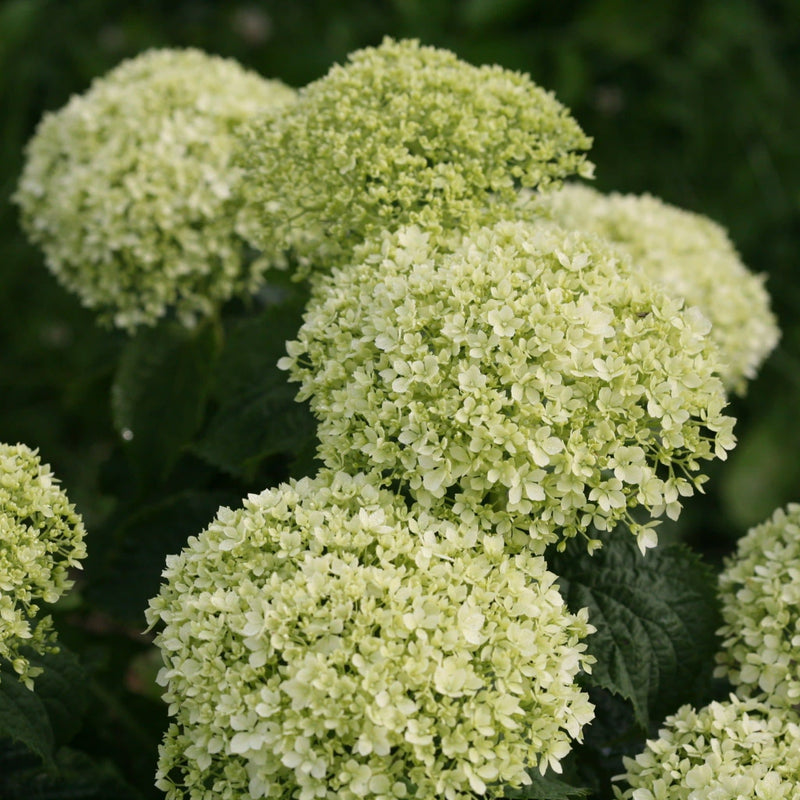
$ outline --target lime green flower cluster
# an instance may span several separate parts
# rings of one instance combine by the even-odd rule
[[[266,268],[278,255],[266,243],[260,259],[249,253],[245,242],[252,238],[244,223],[237,223],[233,195],[239,171],[231,162],[235,146],[234,128],[263,109],[291,104],[296,92],[279,82],[266,80],[230,61],[191,50],[151,50],[121,64],[60,110],[45,116],[27,148],[27,161],[15,196],[28,237],[43,249],[49,268],[68,289],[78,294],[85,305],[98,311],[102,320],[126,329],[154,323],[172,307],[186,323],[213,312],[217,304],[240,292],[253,292]]]
[[[616,800],[740,800],[747,798],[770,800],[797,800],[800,783],[800,717],[793,711],[775,709],[756,700],[742,700],[732,695],[729,701],[712,703],[699,711],[685,705],[673,716],[667,718],[658,738],[647,742],[646,749],[634,759],[624,758],[626,773],[623,777],[631,786],[624,791],[614,786]]]
[[[681,501],[703,483],[699,462],[724,457],[734,443],[731,418],[722,414],[726,396],[718,376],[716,350],[708,341],[708,321],[636,275],[629,262],[603,240],[548,224],[516,221],[476,229],[447,251],[438,246],[436,238],[414,226],[384,237],[382,249],[366,248],[363,260],[318,281],[297,340],[287,344],[288,356],[279,362],[301,386],[298,398],[308,398],[319,421],[320,455],[330,468],[365,472],[402,483],[425,508],[450,503],[457,514],[476,514],[488,527],[525,542],[537,551],[593,526],[604,531],[625,520],[644,549],[655,544],[654,522],[637,523],[629,512],[636,507],[677,518]]]
[[[736,554],[727,560],[718,581],[725,625],[718,631],[723,640],[716,674],[728,677],[742,696],[764,693],[768,702],[777,707],[798,706],[800,702],[800,504],[789,504],[786,509],[778,509],[769,520],[751,529],[739,542]]]
[[[147,612],[148,624],[164,623],[157,639],[166,663],[159,676],[174,718],[160,750],[158,785],[173,799],[289,797],[355,799],[498,797],[506,786],[530,783],[525,767],[556,769],[594,710],[575,682],[576,673],[591,666],[582,639],[592,631],[584,611],[569,614],[542,557],[525,552],[509,557],[499,536],[484,536],[475,524],[456,518],[434,518],[391,492],[374,487],[366,476],[323,471],[315,480],[306,479],[250,496],[239,510],[221,509],[213,523],[167,563],[162,590]]]
[[[262,234],[256,241],[267,245],[276,238],[293,247],[301,263],[301,272],[347,260],[357,243],[412,222],[440,233],[473,227],[477,220],[502,217],[517,197],[517,188],[547,189],[573,173],[589,176],[592,170],[583,153],[591,144],[562,104],[524,75],[493,66],[474,67],[458,59],[453,53],[410,41],[385,40],[381,46],[354,52],[345,66],[334,66],[325,77],[301,89],[298,102],[284,113],[268,115],[253,122],[243,140],[241,159],[249,175],[242,188],[254,229],[261,225]]]
[[[557,221],[566,227],[589,231],[605,237],[629,253],[638,267],[676,296],[685,299],[687,304],[699,308],[712,324],[711,339],[719,346],[723,361],[721,376],[728,389],[742,394],[762,363],[777,344],[779,332],[764,285],[764,278],[750,272],[744,265],[724,229],[707,217],[676,208],[648,195],[641,196],[613,194],[606,196],[587,186],[572,184],[544,196],[543,203]]]
[[[73,585],[68,569],[80,566],[80,561],[85,555],[83,523],[46,464],[42,464],[37,452],[21,444],[14,445],[0,444],[0,658],[9,662],[28,688],[33,688],[33,680],[41,670],[31,665],[20,650],[23,646],[42,654],[55,648],[51,618],[39,616],[39,602],[53,603]]]

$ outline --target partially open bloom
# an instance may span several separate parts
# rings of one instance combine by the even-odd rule
[[[753,528],[739,541],[736,554],[727,560],[718,580],[724,623],[718,634],[723,637],[722,649],[718,655],[718,675],[727,676],[743,696],[765,693],[771,704],[778,706],[797,706],[800,702],[800,504],[789,504],[786,509],[778,509],[769,520]]]
[[[649,195],[640,196],[613,194],[606,196],[585,185],[571,184],[544,197],[544,204],[562,226],[598,233],[630,254],[636,266],[676,296],[685,299],[687,305],[698,307],[712,324],[710,335],[719,348],[723,361],[721,376],[727,387],[738,393],[744,393],[748,380],[754,377],[758,368],[777,344],[779,332],[764,285],[764,277],[750,272],[744,265],[724,229],[707,217],[671,206]]]
[[[630,783],[625,792],[614,786],[616,800],[740,800],[747,798],[766,800],[797,800],[800,781],[800,718],[793,711],[776,709],[755,700],[743,700],[731,695],[729,701],[712,703],[698,711],[687,705],[679,709],[675,715],[667,718],[658,738],[647,742],[645,750],[634,759],[624,758],[626,773],[617,777]]]
[[[277,237],[292,245],[305,268],[328,269],[332,263],[348,259],[354,247],[366,238],[411,222],[440,231],[470,228],[477,218],[489,219],[493,205],[502,210],[515,200],[517,187],[546,189],[572,174],[590,175],[591,167],[583,155],[591,143],[565,108],[526,75],[493,66],[474,67],[445,50],[422,46],[418,42],[385,40],[380,47],[363,49],[350,55],[347,64],[334,66],[327,75],[300,90],[298,102],[284,113],[268,115],[254,122],[242,143],[242,161],[248,172],[241,188],[247,198],[252,230],[260,228],[265,242]]]
[[[232,163],[235,127],[265,108],[282,106],[294,100],[294,91],[280,82],[266,80],[233,62],[189,49],[150,51],[122,63],[57,112],[45,115],[27,149],[27,160],[15,198],[21,209],[23,226],[31,240],[43,249],[48,267],[62,283],[105,320],[125,329],[154,323],[172,307],[186,321],[211,313],[216,306],[236,293],[253,291],[277,251],[265,243],[261,258],[248,251],[249,232],[237,223],[232,193],[240,172]]]
[[[147,612],[149,624],[164,623],[156,639],[166,663],[159,676],[173,718],[160,751],[158,783],[170,800],[208,798],[316,797],[340,800],[407,797],[460,799],[502,796],[504,787],[528,783],[526,767],[556,770],[594,711],[574,679],[592,663],[582,640],[591,631],[585,611],[569,614],[543,559],[526,552],[509,558],[499,542],[483,538],[474,524],[409,511],[404,499],[371,485],[365,476],[323,472],[316,480],[306,479],[249,496],[240,510],[221,509],[213,523],[167,563],[162,590]]]
[[[717,375],[717,351],[707,338],[708,321],[635,274],[627,260],[597,237],[565,231],[547,223],[502,222],[471,232],[445,250],[438,239],[413,226],[383,238],[383,248],[365,247],[365,257],[318,282],[296,341],[287,343],[288,356],[278,363],[302,384],[297,398],[308,398],[319,422],[320,456],[332,469],[363,470],[402,484],[421,505],[451,504],[456,513],[477,515],[486,525],[536,550],[594,526],[602,531],[627,521],[643,549],[656,543],[653,530],[630,514],[637,507],[676,518],[682,500],[704,481],[699,462],[724,457],[734,443],[731,418],[724,415],[725,393]]]
[[[80,566],[80,561],[85,555],[83,523],[46,464],[42,464],[37,452],[21,444],[14,445],[0,444],[0,658],[9,661],[24,683],[31,689],[39,668],[32,667],[19,648],[23,646],[42,654],[54,648],[51,618],[40,616],[40,602],[53,603],[72,586],[73,582],[69,577],[70,568]]]

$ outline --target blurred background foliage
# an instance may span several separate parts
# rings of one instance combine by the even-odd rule
[[[666,538],[686,538],[714,561],[730,549],[737,538],[781,504],[800,500],[800,283],[796,261],[800,252],[800,102],[800,4],[795,0],[670,0],[644,4],[617,0],[564,0],[558,3],[507,0],[290,0],[246,3],[175,0],[112,3],[105,0],[3,0],[0,11],[0,441],[38,446],[87,521],[90,550],[104,554],[102,564],[135,569],[137,536],[150,529],[176,550],[187,533],[200,530],[220,502],[231,502],[286,473],[269,458],[224,481],[200,459],[180,461],[183,476],[166,500],[163,488],[151,494],[158,502],[131,515],[147,491],[135,469],[125,466],[109,393],[127,336],[97,327],[91,314],[56,284],[44,267],[41,255],[23,240],[11,198],[22,165],[23,147],[44,112],[58,108],[121,60],[154,46],[192,46],[235,59],[266,76],[302,87],[356,48],[379,43],[383,36],[410,37],[450,49],[472,63],[495,63],[530,73],[537,83],[554,91],[592,137],[597,187],[603,191],[650,192],[673,204],[709,215],[726,227],[750,269],[765,274],[784,338],[744,398],[732,401],[740,443],[727,463],[715,466],[705,496],[694,498]],[[131,602],[107,600],[103,610],[112,617],[81,618],[78,648],[96,658],[89,666],[101,678],[92,697],[105,707],[108,731],[127,725],[129,747],[141,753],[163,724],[163,712],[138,709],[114,699],[119,676],[142,704],[153,703],[146,677],[155,668],[146,644],[111,619],[124,619]],[[151,775],[154,754],[129,756],[134,784]],[[113,747],[99,726],[92,733],[95,752]],[[250,327],[269,324],[256,320],[235,329],[242,342],[249,342]],[[120,516],[120,486],[136,483]],[[278,345],[293,332],[282,328],[274,332]],[[105,597],[113,596],[114,578],[106,575]],[[194,496],[195,485],[214,492]],[[98,636],[94,652],[84,641]],[[226,398],[215,398],[224,412]]]

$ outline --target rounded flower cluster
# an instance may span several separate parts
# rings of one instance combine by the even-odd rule
[[[723,637],[722,649],[718,656],[717,674],[727,676],[743,695],[765,693],[770,703],[777,706],[797,706],[800,702],[800,504],[791,504],[785,509],[778,509],[769,520],[753,528],[739,541],[737,553],[727,561],[719,579],[719,592],[722,603],[724,625],[718,633]]]
[[[45,115],[27,149],[27,160],[15,198],[21,209],[22,223],[30,239],[44,250],[48,267],[64,285],[105,320],[125,329],[156,322],[172,306],[186,323],[206,314],[235,293],[252,291],[277,250],[265,244],[261,258],[248,251],[249,232],[237,224],[232,197],[239,170],[231,164],[235,145],[234,128],[260,111],[292,102],[295,91],[278,82],[265,80],[234,62],[190,50],[154,50],[122,63],[57,112]]]
[[[729,701],[714,702],[698,711],[687,705],[679,709],[675,715],[667,718],[658,738],[647,742],[645,750],[634,759],[624,758],[626,774],[622,776],[631,786],[625,792],[614,786],[616,800],[740,800],[747,798],[766,800],[798,800],[800,795],[800,719],[795,712],[777,710],[755,700],[741,700],[732,695]]]
[[[19,649],[22,645],[42,654],[54,648],[51,618],[39,616],[39,602],[53,603],[72,586],[68,569],[80,566],[79,560],[85,557],[83,523],[46,464],[41,464],[38,453],[23,445],[0,444],[0,659],[7,659],[29,689],[40,669],[32,666]]]
[[[356,245],[370,236],[414,222],[441,231],[468,228],[491,215],[491,206],[505,208],[514,203],[519,186],[543,189],[572,174],[590,175],[591,167],[583,153],[591,144],[564,106],[524,75],[494,66],[475,67],[458,59],[453,53],[408,40],[397,42],[387,38],[380,47],[363,49],[350,55],[347,65],[335,65],[326,76],[300,90],[298,102],[285,113],[254,121],[242,142],[242,161],[249,173],[242,186],[254,230],[259,223],[266,243],[277,237],[293,245],[303,268],[324,268],[348,258]]]
[[[405,500],[371,485],[365,477],[322,472],[315,480],[306,479],[250,496],[239,510],[220,509],[216,520],[178,555],[168,558],[161,592],[148,609],[149,624],[165,623],[157,638],[165,663],[159,677],[174,720],[161,747],[157,782],[169,799],[295,797],[339,800],[442,797],[449,799],[502,796],[504,787],[530,783],[525,767],[560,770],[559,764],[594,713],[574,679],[591,664],[582,640],[590,631],[585,610],[570,615],[542,558],[525,553],[509,558],[499,537],[483,537],[474,525],[409,513]]]
[[[654,522],[636,522],[630,512],[639,505],[654,515],[678,516],[681,500],[704,481],[699,462],[724,457],[734,443],[732,418],[723,415],[725,393],[717,374],[716,349],[707,341],[708,322],[633,273],[629,264],[600,239],[543,223],[503,222],[473,231],[445,253],[420,228],[406,228],[384,239],[382,250],[319,281],[296,340],[286,344],[289,355],[278,363],[302,384],[298,399],[308,398],[319,422],[320,456],[331,468],[368,471],[403,484],[424,507],[452,502],[455,514],[475,513],[492,528],[538,550],[594,526],[605,531],[623,519],[638,536],[641,548],[655,545]]]
[[[590,231],[610,240],[630,254],[637,266],[675,295],[685,299],[687,305],[697,306],[712,324],[711,337],[719,347],[724,362],[721,375],[727,387],[740,394],[745,391],[748,380],[754,377],[758,368],[777,344],[779,332],[762,276],[751,273],[744,265],[724,229],[705,216],[679,209],[648,195],[640,196],[613,194],[606,196],[587,186],[572,184],[545,197],[544,202],[558,222],[567,227]]]

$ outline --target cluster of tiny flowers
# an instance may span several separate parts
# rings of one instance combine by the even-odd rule
[[[156,639],[166,663],[159,676],[173,720],[160,750],[157,784],[170,800],[210,797],[243,800],[266,797],[389,800],[408,796],[428,800],[502,796],[504,785],[517,787],[531,782],[525,767],[560,770],[559,764],[594,713],[574,679],[592,664],[582,639],[592,631],[585,612],[569,614],[542,557],[525,552],[509,557],[499,536],[483,536],[475,525],[411,511],[401,497],[372,485],[365,476],[323,472],[315,480],[305,479],[249,496],[240,510],[220,509],[216,520],[178,555],[168,558],[162,590],[147,612],[149,624],[164,623]]]
[[[524,75],[494,66],[473,67],[446,50],[423,46],[412,40],[398,42],[387,39],[381,46],[354,52],[345,66],[335,65],[325,77],[301,89],[298,102],[288,112],[252,122],[242,140],[242,161],[249,175],[242,185],[248,215],[257,220],[267,243],[277,237],[294,248],[303,269],[322,268],[348,259],[355,245],[372,236],[413,222],[440,231],[471,228],[477,219],[503,216],[516,198],[518,187],[545,189],[572,174],[590,175],[591,166],[583,153],[591,144],[564,106]]]
[[[647,742],[645,750],[634,759],[624,758],[626,774],[619,776],[631,785],[624,792],[614,786],[616,800],[789,800],[800,800],[800,719],[796,713],[787,710],[779,711],[756,700],[743,700],[731,695],[730,701],[714,702],[698,711],[687,705],[679,709],[675,715],[667,718],[658,738]]]
[[[53,603],[72,586],[68,569],[80,566],[79,562],[85,555],[83,523],[46,464],[42,464],[37,453],[24,445],[0,444],[0,658],[8,661],[29,689],[33,687],[33,679],[40,670],[30,664],[19,648],[23,646],[41,654],[54,649],[52,627],[50,617],[39,617],[39,602]]]
[[[27,160],[15,198],[21,209],[22,224],[30,239],[43,249],[50,271],[105,321],[126,329],[153,323],[173,307],[185,323],[213,312],[217,304],[240,292],[254,291],[265,269],[277,256],[275,249],[265,245],[263,254],[257,258],[246,244],[252,237],[244,222],[237,224],[233,195],[239,171],[231,162],[235,146],[234,128],[262,110],[293,102],[295,91],[278,82],[265,80],[232,61],[189,50],[153,50],[124,62],[59,111],[45,115],[27,149]]]
[[[726,395],[718,377],[716,349],[707,341],[708,321],[635,274],[627,261],[598,237],[564,231],[552,224],[504,221],[469,233],[446,252],[416,226],[385,237],[382,249],[318,281],[297,340],[287,343],[288,356],[278,362],[301,387],[298,398],[308,398],[319,421],[320,456],[330,468],[368,472],[402,483],[425,508],[452,503],[455,514],[475,514],[492,529],[539,552],[548,544],[594,527],[604,531],[625,520],[644,549],[655,544],[654,522],[636,522],[630,512],[637,506],[676,519],[682,500],[704,481],[699,462],[724,457],[733,444],[733,419],[722,414]]]
[[[712,324],[710,335],[719,348],[724,362],[721,375],[728,389],[741,394],[745,391],[748,380],[754,377],[758,368],[777,344],[779,332],[764,285],[764,278],[749,271],[742,262],[724,229],[706,217],[670,206],[653,197],[613,194],[606,196],[587,186],[572,184],[544,197],[544,203],[558,222],[566,227],[590,231],[610,240],[630,254],[636,266],[689,305],[698,307]]]
[[[800,705],[800,504],[791,504],[785,509],[778,509],[769,520],[751,529],[739,542],[736,554],[727,560],[719,579],[719,594],[721,599],[724,625],[718,633],[723,637],[722,648],[718,656],[717,675],[728,677],[743,696],[765,693],[770,704],[781,707]]]

